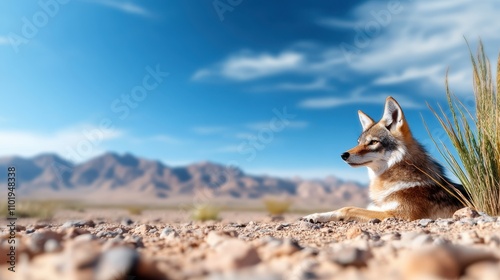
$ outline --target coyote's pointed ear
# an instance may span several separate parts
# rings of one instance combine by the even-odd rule
[[[386,100],[384,112],[381,122],[386,126],[386,128],[392,132],[397,131],[404,132],[400,130],[404,126],[406,126],[406,121],[402,110],[400,106],[395,99],[389,96]]]
[[[375,123],[375,121],[367,115],[360,110],[358,110],[359,119],[363,129],[363,131],[365,131]]]

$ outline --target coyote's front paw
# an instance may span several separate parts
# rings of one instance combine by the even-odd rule
[[[316,213],[305,216],[300,219],[301,220],[313,223],[323,223],[331,221],[336,221],[340,218],[337,212],[335,211],[331,211],[333,212]]]

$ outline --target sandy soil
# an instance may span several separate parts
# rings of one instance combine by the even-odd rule
[[[15,272],[9,271],[9,243],[10,230],[5,220],[1,221],[0,241],[2,253],[0,257],[0,279],[359,279],[500,279],[500,218],[480,214],[466,208],[449,219],[406,221],[391,219],[371,221],[367,223],[347,222],[332,222],[324,224],[315,224],[297,220],[301,215],[293,214],[272,218],[261,212],[222,212],[220,221],[190,222],[189,213],[182,211],[146,211],[137,216],[130,216],[125,211],[109,209],[90,209],[82,213],[69,211],[58,213],[51,221],[38,221],[34,219],[19,219],[16,223]]]

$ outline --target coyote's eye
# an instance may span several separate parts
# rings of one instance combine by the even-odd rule
[[[374,145],[380,142],[377,140],[371,140],[368,145]]]

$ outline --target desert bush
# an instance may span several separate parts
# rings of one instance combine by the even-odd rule
[[[431,108],[454,147],[449,149],[442,141],[438,143],[433,139],[438,149],[445,159],[451,170],[461,182],[470,197],[470,201],[465,203],[490,215],[500,215],[500,98],[499,94],[500,86],[500,55],[497,61],[497,68],[496,87],[492,75],[490,63],[484,52],[483,46],[480,41],[476,57],[469,48],[472,65],[474,100],[475,98],[475,109],[468,109],[450,90],[448,84],[448,78],[446,78],[446,89],[447,103],[450,115],[446,114],[442,107],[439,107],[439,113]]]
[[[64,209],[79,212],[83,213],[84,212],[85,212],[86,205],[82,203],[74,201],[63,201],[62,204],[61,208]]]
[[[141,215],[144,210],[144,207],[136,206],[130,206],[126,207],[126,209],[130,215]]]
[[[196,221],[197,221],[218,220],[219,218],[220,209],[218,207],[208,204],[202,204],[198,205],[195,205],[192,211],[192,219]]]
[[[52,218],[57,207],[56,203],[52,201],[18,201],[15,205],[15,216],[19,218],[29,218],[50,219]],[[9,216],[7,204],[0,204],[0,216],[5,218]]]
[[[292,204],[291,200],[287,198],[265,198],[263,201],[266,211],[271,215],[278,216],[276,215],[281,215],[287,212],[290,208]]]

